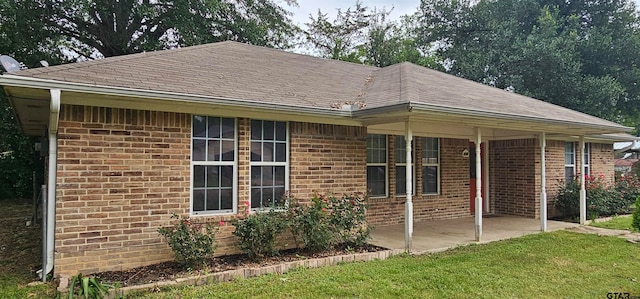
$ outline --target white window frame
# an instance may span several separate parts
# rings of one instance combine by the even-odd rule
[[[190,152],[190,193],[189,212],[190,216],[197,216],[220,215],[235,214],[237,213],[238,179],[238,123],[237,118],[228,118],[234,120],[234,157],[233,161],[193,161],[193,143],[194,139],[199,139],[210,140],[207,138],[194,138],[194,132],[193,117],[210,117],[223,119],[228,117],[211,116],[203,115],[192,115]],[[194,170],[195,166],[233,166],[232,191],[232,210],[214,210],[194,211],[193,208],[194,182]]]
[[[371,167],[376,167],[383,166],[385,169],[385,180],[384,178],[385,186],[385,191],[383,195],[371,195],[370,198],[389,198],[389,169],[388,165],[389,157],[389,140],[388,135],[382,134],[372,134],[367,135],[375,135],[384,136],[385,140],[385,163],[369,163],[367,158],[367,174],[368,172],[368,167],[373,166]],[[366,182],[368,187],[368,176]],[[368,150],[368,141],[367,143],[367,152]]]
[[[565,142],[565,144],[563,152],[564,168],[564,175],[565,181],[567,178],[567,173],[566,168],[571,167],[573,171],[572,172],[571,179],[575,178],[576,172],[576,149],[575,142]],[[571,144],[572,156],[572,162],[573,163],[569,164],[566,162],[567,149],[567,145]],[[564,183],[568,183],[568,180],[567,182]]]
[[[432,196],[441,194],[441,147],[442,149],[441,142],[441,138],[435,137],[421,137],[422,146],[421,159],[422,164],[421,171],[421,179],[425,176],[424,168],[431,166],[437,167],[437,191],[433,192],[425,193],[425,186],[423,182],[422,187],[421,193],[425,196]],[[437,163],[427,163],[426,158],[423,156],[426,151],[426,141],[429,139],[436,139],[438,143],[438,147],[437,152],[438,156],[437,159]]]
[[[584,151],[583,152],[582,157],[583,162],[582,166],[583,170],[583,175],[591,175],[590,169],[591,151],[591,144],[589,143],[585,143]]]
[[[285,172],[285,178],[284,195],[286,195],[289,189],[290,167],[290,124],[286,121],[282,121],[266,119],[250,119],[249,122],[249,177],[248,189],[249,189],[248,199],[250,211],[257,212],[272,210],[270,207],[251,207],[252,197],[252,184],[251,186],[252,170],[251,172],[253,166],[284,166]],[[251,161],[251,142],[256,141],[261,142],[265,140],[256,140],[252,139],[251,129],[252,131],[251,121],[269,121],[285,123],[286,133],[285,132],[286,144],[285,146],[286,154],[285,162],[275,162]],[[275,207],[275,210],[283,210],[289,203],[285,202],[283,207]]]
[[[415,165],[416,155],[415,144],[416,138],[414,135],[412,142],[412,157],[413,157],[411,165],[412,169],[412,177],[413,185],[412,195],[416,194],[417,178]],[[395,176],[394,181],[396,197],[406,197],[406,189],[404,193],[398,193],[398,189],[397,180],[398,173],[397,168],[399,167],[403,167],[406,174],[406,169],[407,163],[401,163],[395,162]],[[396,162],[398,157],[396,152],[398,148],[398,139],[402,139],[405,143],[405,147],[403,149],[405,157],[406,155],[406,141],[404,135],[394,135],[395,137],[394,143],[395,147],[394,153],[394,159]]]

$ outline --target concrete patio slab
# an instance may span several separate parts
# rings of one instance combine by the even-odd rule
[[[411,253],[417,253],[436,252],[462,245],[475,243],[475,225],[473,216],[458,219],[415,222]],[[485,243],[517,237],[540,232],[540,220],[506,215],[491,215],[483,218],[483,235],[480,243]],[[385,226],[376,226],[372,234],[371,244],[391,249],[405,249],[404,230],[404,224]],[[579,226],[579,224],[556,221],[548,221],[548,231],[554,231]]]

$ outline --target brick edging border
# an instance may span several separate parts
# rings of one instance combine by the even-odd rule
[[[172,280],[163,281],[140,285],[129,286],[110,290],[108,298],[115,298],[116,295],[124,295],[133,291],[142,291],[161,287],[189,285],[198,286],[213,283],[227,282],[237,279],[246,279],[272,273],[277,274],[283,274],[291,270],[302,268],[309,268],[309,269],[336,265],[340,263],[361,262],[376,260],[385,260],[392,256],[405,252],[404,250],[384,250],[382,251],[350,254],[286,262],[279,264],[260,267],[254,267],[242,268],[207,274],[188,277],[179,278]]]

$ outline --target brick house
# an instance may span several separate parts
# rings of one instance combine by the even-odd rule
[[[548,211],[553,212],[550,200],[560,181],[585,173],[602,174],[613,181],[613,142],[626,139],[627,127],[561,107],[407,63],[379,68],[312,57],[232,42],[212,44],[6,73],[0,79],[25,134],[46,137],[48,151],[46,239],[43,260],[45,273],[70,274],[126,269],[172,259],[172,253],[156,230],[169,224],[171,213],[189,215],[197,221],[230,221],[248,206],[255,211],[288,193],[297,198],[310,198],[315,190],[336,193],[368,192],[369,220],[375,225],[406,223],[405,236],[409,250],[413,226],[425,220],[476,217],[476,239],[482,238],[482,214],[504,214],[541,219],[541,230],[545,230]],[[230,224],[219,233],[219,254],[236,252]]]

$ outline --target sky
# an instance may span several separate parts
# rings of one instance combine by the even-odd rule
[[[355,0],[350,1],[348,0],[343,1],[337,0],[298,0],[299,7],[289,8],[294,14],[293,19],[295,24],[302,26],[309,21],[309,13],[316,17],[318,9],[321,9],[323,13],[327,13],[329,18],[333,19],[337,12],[337,8],[341,8],[343,11],[350,7],[354,6],[356,2]],[[421,0],[362,0],[362,4],[370,9],[375,7],[380,10],[384,8],[388,11],[392,8],[390,19],[398,19],[399,16],[410,14],[416,11]]]
[[[342,1],[338,0],[298,0],[299,7],[289,8],[294,14],[293,20],[297,25],[302,26],[309,21],[309,14],[316,15],[319,8],[323,13],[327,13],[329,18],[332,19],[335,17],[337,8],[344,10],[352,6],[356,3],[356,0],[346,0]],[[375,7],[379,9],[385,8],[387,10],[393,8],[390,17],[390,19],[394,20],[403,15],[415,13],[420,3],[420,0],[361,0],[362,4],[369,8]],[[640,0],[634,0],[636,3],[636,7],[640,7]]]

